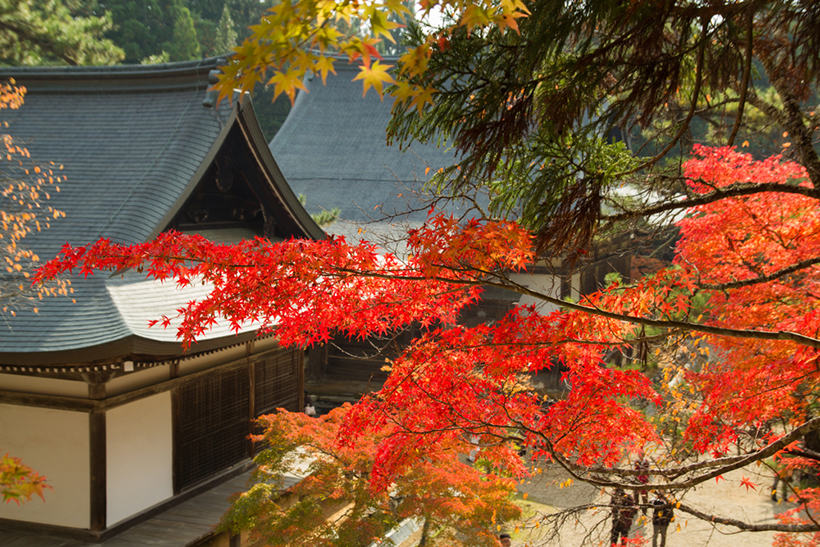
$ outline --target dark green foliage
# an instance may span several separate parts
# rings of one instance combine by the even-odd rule
[[[261,1],[255,0],[189,0],[186,5],[199,17],[217,23],[222,16],[224,7],[228,7],[232,19],[238,32],[238,39],[243,39],[247,34],[247,27],[257,24],[265,11],[273,5],[273,0],[265,0]]]
[[[105,35],[124,50],[126,63],[138,63],[149,56],[162,54],[164,44],[172,40],[175,17],[172,8],[181,7],[179,0],[168,2],[157,0],[141,0],[137,2],[129,0],[95,0],[78,7],[77,12],[95,15],[110,14],[114,28]]]
[[[237,44],[238,35],[227,4],[223,7],[223,11],[215,30],[214,49],[214,54],[224,54],[230,52]]]
[[[177,10],[177,15],[175,19],[172,40],[168,43],[164,49],[169,53],[171,61],[185,61],[199,58],[201,54],[201,49],[198,41],[193,19],[188,8],[183,7]]]
[[[58,0],[0,0],[0,63],[7,65],[89,65],[112,64],[123,58],[123,51],[103,36],[112,26],[111,17],[105,15],[97,16],[75,17],[68,6]]]
[[[71,6],[73,14],[86,17],[107,15],[113,20],[114,27],[105,34],[115,43],[125,51],[125,63],[141,63],[153,55],[158,60],[164,51],[169,61],[178,61],[225,54],[229,52],[232,35],[229,31],[233,27],[233,39],[237,42],[243,37],[248,26],[258,23],[260,18],[272,4],[272,0],[259,1],[253,0],[142,0],[138,2],[130,0],[95,0],[82,2],[78,0]],[[271,140],[289,112],[290,105],[286,97],[272,103],[272,93],[259,86],[254,95],[254,106],[264,133]]]
[[[813,148],[817,128],[813,102],[819,77],[820,11],[815,2],[697,2],[688,0],[588,1],[538,0],[526,4],[532,15],[519,20],[520,31],[468,33],[462,27],[441,33],[439,43],[421,80],[439,90],[433,106],[396,111],[389,130],[394,140],[446,141],[462,154],[459,166],[437,177],[439,188],[459,195],[480,186],[494,191],[493,212],[499,216],[513,212],[538,234],[542,250],[569,252],[586,249],[602,223],[638,217],[653,201],[681,199],[679,160],[699,138],[711,144],[740,144],[764,129],[769,139],[776,135],[789,135],[790,150],[807,168],[816,185],[820,182],[820,160]],[[634,138],[644,149],[616,149],[607,137],[615,128]],[[642,198],[627,202],[613,194],[614,183],[627,183]],[[411,43],[420,43],[425,34],[413,27],[408,34]]]
[[[197,58],[202,54],[209,56],[226,53],[216,44],[218,23],[223,13],[223,9],[227,6],[240,40],[247,34],[246,28],[259,22],[260,18],[272,4],[272,0],[258,1],[252,0],[114,0],[71,0],[71,13],[86,17],[108,15],[114,26],[104,35],[124,50],[126,63],[138,63],[150,56],[159,55],[165,50],[174,49],[174,54],[170,55],[171,60],[181,60]],[[196,34],[196,45],[192,42],[185,44],[173,37],[178,22],[181,27],[178,31],[182,36],[190,37],[192,27]],[[193,21],[193,27],[188,25],[188,17]],[[200,53],[194,54],[198,45]],[[186,17],[183,10],[189,11]]]
[[[273,87],[267,88],[261,85],[256,87],[253,96],[253,105],[259,122],[267,141],[272,140],[286,118],[290,110],[291,105],[289,100],[284,94],[277,98],[275,102],[273,100]]]
[[[325,227],[329,225],[339,218],[341,211],[338,207],[336,207],[329,211],[325,210],[318,213],[310,215],[319,227]],[[305,195],[299,193],[298,198],[303,207],[307,204],[307,199]]]
[[[211,57],[226,53],[227,50],[223,50],[217,46],[218,37],[217,23],[211,20],[198,17],[192,13],[197,37],[200,47],[202,57]]]

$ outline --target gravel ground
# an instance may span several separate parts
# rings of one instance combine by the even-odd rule
[[[776,503],[771,501],[772,472],[764,467],[753,467],[728,473],[719,483],[709,481],[683,495],[682,500],[687,504],[705,513],[716,514],[756,524],[776,522],[775,514],[795,506],[788,503]],[[524,524],[516,534],[512,522],[509,527],[513,537],[513,547],[542,546],[607,546],[611,525],[608,506],[578,516],[575,522],[564,525],[556,538],[545,526],[535,529]],[[738,532],[726,526],[710,524],[677,511],[676,520],[670,527],[667,539],[667,547],[771,547],[775,535],[773,532]],[[609,492],[602,494],[599,489],[579,483],[563,488],[559,485],[568,478],[560,468],[549,466],[541,474],[519,485],[519,493],[527,495],[527,500],[541,505],[540,509],[552,512],[587,504],[606,506],[609,502]],[[305,388],[316,398],[329,409],[345,400],[354,400],[364,393],[380,386],[373,383],[344,381],[309,383]],[[651,545],[652,526],[650,521],[642,525],[637,518],[629,538],[645,538],[644,545]],[[749,477],[757,486],[756,491],[740,485],[741,477]],[[418,532],[410,541],[403,543],[401,547],[410,547],[418,542]]]
[[[755,468],[730,472],[718,483],[710,481],[686,493],[682,498],[685,503],[701,511],[759,524],[776,522],[775,513],[794,507],[790,504],[771,502],[769,489],[772,482],[772,473],[767,468]],[[670,525],[667,541],[667,547],[727,547],[739,545],[745,547],[771,547],[774,536],[774,532],[738,532],[726,526],[709,524],[677,510],[675,521]],[[513,547],[523,547],[527,545],[573,546],[586,545],[607,545],[611,523],[607,506],[581,514],[576,522],[564,525],[556,538],[542,528],[526,530],[522,528],[514,537]],[[541,475],[521,485],[519,491],[527,494],[527,500],[546,505],[545,511],[564,509],[583,504],[607,505],[609,501],[609,492],[602,495],[600,490],[585,484],[577,484],[559,488],[566,477],[559,469],[549,468]],[[639,513],[629,538],[645,538],[645,545],[651,545],[652,526],[650,521],[641,525]],[[757,486],[757,491],[740,485],[741,477],[749,477]]]

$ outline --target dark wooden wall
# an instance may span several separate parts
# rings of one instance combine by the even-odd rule
[[[252,358],[246,367],[214,372],[178,387],[174,392],[175,426],[175,492],[179,492],[254,455],[249,436],[255,433],[253,420],[261,415],[273,412],[279,407],[292,411],[301,411],[301,370],[303,366],[302,352],[298,350],[276,350]]]

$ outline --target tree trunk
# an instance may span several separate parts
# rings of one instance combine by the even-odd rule
[[[421,539],[417,547],[427,547],[429,529],[430,519],[425,519],[422,529]]]

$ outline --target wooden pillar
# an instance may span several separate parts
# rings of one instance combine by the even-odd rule
[[[94,410],[89,413],[90,495],[90,530],[96,532],[105,530],[107,525],[107,466],[106,443],[106,419],[105,412],[101,410]]]
[[[180,417],[180,408],[179,387],[175,387],[171,392],[172,433],[172,482],[174,495],[181,493],[181,459],[180,454],[181,450]]]
[[[95,400],[104,400],[106,397],[106,384],[114,375],[114,370],[106,370],[104,371],[85,372],[80,375],[88,385],[88,398]]]
[[[256,406],[255,402],[256,388],[256,376],[255,372],[257,363],[249,357],[247,359],[248,383],[249,387],[248,398],[248,418],[247,455],[252,458],[254,455],[254,443],[250,437],[255,434],[256,414]]]
[[[295,349],[292,354],[295,361],[297,380],[298,406],[295,412],[300,412],[304,410],[306,402],[304,398],[305,386],[305,373],[304,352],[297,349]]]
[[[314,346],[308,349],[307,366],[302,368],[305,372],[304,376],[311,381],[320,381],[326,370],[327,354],[327,345],[320,346]]]

